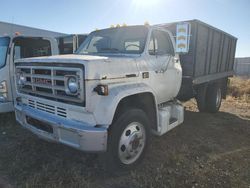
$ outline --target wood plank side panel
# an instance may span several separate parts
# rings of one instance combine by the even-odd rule
[[[204,75],[207,75],[209,72],[209,67],[211,60],[212,43],[212,41],[213,31],[210,29],[209,28],[208,37],[207,50],[206,55],[206,59],[205,70]]]
[[[197,39],[196,48],[197,48],[196,53],[195,60],[196,58],[195,71],[195,77],[203,75],[205,71],[206,65],[207,47],[209,35],[209,30],[208,28],[203,26],[204,25],[198,25],[198,31],[199,31],[197,35]]]
[[[226,65],[228,57],[229,45],[229,38],[225,36],[224,45],[224,47],[222,53],[222,57],[221,61],[220,72],[222,72],[226,71]]]
[[[217,66],[219,53],[220,43],[220,34],[216,31],[214,31],[213,42],[212,49],[211,60],[210,65],[209,74],[213,74],[217,72]]]
[[[233,70],[234,66],[235,55],[236,49],[237,40],[235,39],[231,39],[233,40],[232,44],[232,48],[230,62],[230,70]]]
[[[230,57],[231,59],[232,47],[232,39],[229,38],[229,43],[228,56],[227,54],[226,68],[225,66],[226,71],[229,71],[230,70],[229,66],[230,68],[230,59],[231,61]]]
[[[226,36],[221,33],[220,34],[220,46],[218,58],[217,63],[218,61],[217,66],[217,70],[216,68],[217,72],[219,72],[221,67],[223,56],[224,45],[225,37]]]

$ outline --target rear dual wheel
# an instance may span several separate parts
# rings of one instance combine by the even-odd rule
[[[222,93],[220,85],[216,83],[206,86],[206,85],[201,86],[197,89],[197,93],[196,98],[198,108],[200,112],[207,112],[214,113],[218,112],[221,105],[222,97]]]
[[[208,86],[207,91],[206,99],[207,103],[206,108],[207,112],[214,113],[218,112],[221,105],[222,98],[222,94],[221,89],[218,84],[213,84],[215,85]]]

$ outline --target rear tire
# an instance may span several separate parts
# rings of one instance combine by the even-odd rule
[[[111,126],[111,129],[109,130],[108,149],[105,155],[105,163],[107,171],[124,170],[128,170],[135,167],[139,163],[140,163],[144,156],[146,150],[149,143],[150,136],[149,121],[146,115],[142,110],[138,109],[131,109],[121,114]]]
[[[222,91],[220,85],[221,84],[215,83],[214,84],[204,85],[200,86],[196,91],[197,91],[196,97],[197,105],[200,113],[201,112],[205,112],[214,113],[218,112],[221,105],[222,97]]]
[[[206,97],[207,89],[207,85],[203,85],[199,87],[198,87],[196,91],[197,91],[196,98],[195,96],[197,104],[197,105],[199,112],[206,112]]]
[[[209,85],[207,90],[206,99],[206,111],[211,113],[215,113],[218,112],[221,105],[222,97],[222,93],[221,88],[219,84],[211,84],[213,85]]]

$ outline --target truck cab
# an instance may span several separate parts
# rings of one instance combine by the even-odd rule
[[[183,122],[184,112],[182,105],[175,99],[181,86],[182,72],[178,54],[175,53],[175,44],[173,36],[169,31],[163,28],[151,26],[127,26],[129,27],[111,28],[92,32],[74,55],[63,55],[47,57],[20,59],[15,63],[15,80],[17,96],[15,102],[16,120],[24,127],[45,140],[58,142],[83,151],[96,152],[106,152],[107,156],[106,162],[113,166],[127,169],[135,165],[142,159],[150,140],[150,134],[162,135]]]
[[[52,38],[41,37],[23,36],[18,36],[4,36],[0,37],[0,113],[5,112],[9,112],[14,110],[14,105],[13,100],[16,96],[16,90],[14,86],[15,85],[14,80],[14,63],[17,59],[30,57],[47,56],[54,55],[58,54],[58,49],[56,40]]]

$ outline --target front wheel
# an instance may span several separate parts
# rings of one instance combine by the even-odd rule
[[[106,162],[108,162],[109,168],[117,168],[126,170],[132,168],[139,163],[142,159],[148,146],[150,134],[149,125],[149,121],[146,115],[142,110],[138,109],[130,109],[119,116],[117,120],[111,125],[111,129],[109,131],[108,149],[106,157]]]

